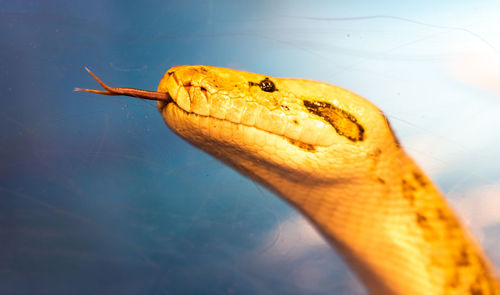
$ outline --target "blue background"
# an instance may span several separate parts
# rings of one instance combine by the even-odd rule
[[[73,92],[73,87],[100,88],[84,70],[87,65],[108,84],[154,90],[166,69],[184,64],[206,64],[281,76],[321,80],[348,88],[372,100],[385,111],[408,152],[427,170],[473,230],[498,267],[500,263],[499,241],[500,229],[500,85],[499,1],[416,1],[404,4],[398,1],[264,1],[0,1],[0,294],[365,294],[363,289],[341,260],[291,208],[270,193],[182,141],[166,127],[152,102],[120,97],[108,97]]]

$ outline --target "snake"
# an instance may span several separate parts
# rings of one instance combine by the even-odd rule
[[[183,139],[267,188],[302,213],[333,248],[340,254],[371,294],[466,294],[477,295],[500,294],[500,284],[492,264],[433,182],[404,150],[384,113],[368,100],[346,89],[326,83],[303,79],[279,78],[226,68],[198,65],[173,66],[164,73],[156,92],[132,88],[114,88],[107,85],[86,68],[104,90],[80,89],[74,90],[109,95],[122,95],[157,101],[158,109],[168,127]]]

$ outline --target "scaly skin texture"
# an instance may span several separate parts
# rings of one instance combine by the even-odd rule
[[[371,294],[500,294],[500,287],[492,268],[482,251],[463,226],[436,187],[404,151],[394,135],[386,118],[374,105],[357,95],[339,87],[314,81],[276,78],[228,69],[204,66],[182,66],[169,69],[161,81],[157,91],[150,94],[138,94],[141,90],[105,87],[106,91],[83,90],[110,95],[129,95],[158,100],[158,107],[167,125],[182,138],[219,159],[243,174],[269,188],[304,214],[339,252],[358,275]]]

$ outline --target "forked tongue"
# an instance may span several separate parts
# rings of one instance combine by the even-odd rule
[[[143,90],[139,89],[131,88],[116,88],[110,87],[103,82],[94,74],[86,66],[85,68],[87,71],[105,90],[84,89],[80,88],[75,88],[74,91],[81,91],[113,96],[118,95],[128,96],[152,100],[170,102],[173,100],[168,93],[164,93],[160,92]]]

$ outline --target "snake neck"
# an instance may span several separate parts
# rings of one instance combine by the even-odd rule
[[[458,219],[436,187],[401,149],[396,149],[385,161],[386,165],[374,177],[369,171],[364,177],[329,184],[323,183],[315,185],[305,182],[289,181],[284,177],[268,175],[265,180],[260,180],[303,213],[316,227],[337,249],[372,294],[500,294],[500,287],[485,256]]]

